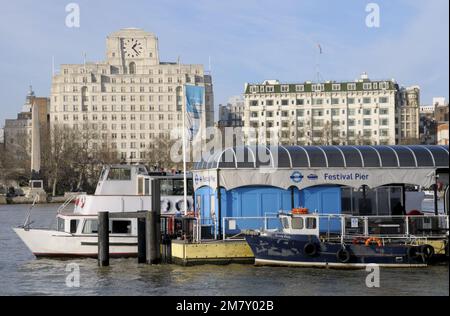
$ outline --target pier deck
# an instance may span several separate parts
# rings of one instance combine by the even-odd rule
[[[254,264],[254,256],[249,246],[246,241],[210,241],[202,243],[190,243],[183,241],[174,240],[172,243],[172,261],[177,264],[185,265],[212,264],[220,264],[241,263]]]

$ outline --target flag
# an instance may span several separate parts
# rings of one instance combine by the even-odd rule
[[[187,124],[186,128],[188,128],[189,132],[190,140],[193,140],[200,128],[201,122],[201,115],[204,107],[205,91],[204,87],[198,86],[189,85],[185,85],[186,105]]]
[[[319,52],[319,54],[322,54],[323,52],[322,48],[320,44],[318,44]]]

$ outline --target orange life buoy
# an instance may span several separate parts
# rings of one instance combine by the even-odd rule
[[[383,246],[382,240],[381,242],[381,239],[374,237],[370,237],[372,238],[368,238],[365,242],[365,246],[368,247],[373,243],[376,243],[378,248]]]
[[[292,214],[297,215],[307,215],[309,212],[310,211],[306,208],[295,208],[292,210]]]

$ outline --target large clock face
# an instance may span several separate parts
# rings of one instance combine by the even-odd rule
[[[135,39],[131,38],[129,39],[124,39],[123,44],[123,48],[124,56],[128,58],[133,58],[141,56],[143,52],[143,47],[141,42]]]

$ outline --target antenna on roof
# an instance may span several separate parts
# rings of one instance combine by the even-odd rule
[[[321,79],[320,68],[320,55],[324,54],[323,53],[323,50],[321,45],[319,42],[317,45],[318,50],[316,56],[316,67],[317,83],[320,83]]]

